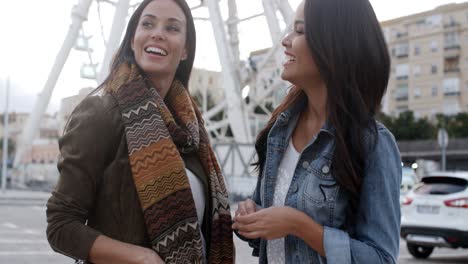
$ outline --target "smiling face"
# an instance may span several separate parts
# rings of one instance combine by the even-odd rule
[[[304,1],[298,7],[295,16],[294,29],[282,40],[282,44],[285,48],[285,61],[283,64],[283,71],[281,75],[282,79],[286,80],[296,85],[301,86],[307,84],[309,80],[320,78],[318,70],[306,40],[305,32],[304,13]]]
[[[187,59],[186,45],[186,18],[181,8],[172,0],[154,0],[145,7],[139,20],[131,46],[135,56],[135,60],[139,66],[151,79],[156,78],[173,78],[181,60]]]

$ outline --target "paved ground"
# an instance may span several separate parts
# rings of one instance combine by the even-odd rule
[[[45,222],[45,209],[44,205],[45,197],[28,196],[35,202],[30,205],[26,202],[17,200],[9,203],[5,203],[5,194],[0,194],[0,263],[25,264],[53,264],[72,263],[72,260],[55,253],[50,248],[47,242],[45,234],[46,223]],[[405,264],[427,263],[434,264],[464,264],[468,263],[468,250],[436,249],[429,260],[418,261],[412,258],[407,251],[404,241],[401,241],[401,252],[398,263]],[[251,251],[247,244],[236,238],[237,260],[238,264],[252,264],[257,263],[257,259],[250,256]]]

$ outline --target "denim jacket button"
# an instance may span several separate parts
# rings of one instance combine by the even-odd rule
[[[291,190],[294,194],[295,193],[298,191],[298,184],[297,183],[293,183],[293,185],[291,186]]]
[[[322,167],[322,173],[327,174],[331,171],[330,170],[329,166],[326,165]]]
[[[309,167],[309,162],[308,161],[304,161],[302,164],[302,166],[305,170],[306,169]]]

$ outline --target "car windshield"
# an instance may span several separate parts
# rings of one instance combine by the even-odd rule
[[[414,192],[418,194],[424,194],[443,195],[450,194],[463,191],[468,187],[468,181],[460,178],[439,176],[440,177],[434,176],[429,177],[422,178],[422,184],[417,187]]]

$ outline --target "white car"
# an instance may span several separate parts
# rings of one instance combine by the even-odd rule
[[[425,258],[429,257],[435,247],[461,248],[468,248],[468,172],[434,172],[422,178],[421,182],[414,187],[404,198],[402,205],[401,237],[406,240],[408,251],[416,258]]]

